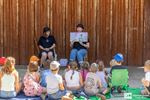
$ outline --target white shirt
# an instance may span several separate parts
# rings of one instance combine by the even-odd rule
[[[12,74],[4,74],[1,79],[1,90],[6,91],[15,91],[15,76]]]
[[[105,77],[105,72],[103,71],[97,71],[96,74],[100,79],[103,87],[107,88],[107,83]]]
[[[145,76],[145,80],[149,81],[150,83],[150,71],[148,72],[146,72]]]
[[[70,70],[66,72],[65,75],[65,79],[67,87],[73,87],[80,86],[80,79],[79,74],[80,74],[77,70],[76,72],[75,70],[73,75],[73,70]],[[72,80],[71,78],[72,75]]]
[[[62,78],[59,74],[53,74],[51,73],[50,75],[46,76],[47,90],[48,95],[49,94],[53,94],[57,92],[58,90],[59,92],[59,84],[62,84],[63,83]]]

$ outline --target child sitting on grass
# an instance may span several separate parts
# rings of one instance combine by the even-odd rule
[[[81,64],[81,68],[80,73],[82,77],[83,81],[84,82],[86,78],[86,76],[89,71],[89,66],[90,68],[89,62],[85,61]]]
[[[60,64],[56,61],[52,61],[50,64],[50,66],[51,74],[47,76],[46,77],[46,82],[47,86],[46,89],[47,87],[48,100],[58,100],[62,98],[62,97],[66,95],[66,91],[65,91],[63,82],[62,77],[62,76],[58,74],[59,70],[59,68]]]
[[[35,61],[30,61],[28,68],[28,70],[25,75],[23,80],[24,86],[24,90],[23,90],[26,96],[40,96],[41,94],[46,92],[46,89],[41,86],[39,82],[40,80],[40,76],[38,72],[37,73],[38,69],[38,63]]]
[[[96,75],[100,78],[103,89],[102,90],[104,94],[107,92],[107,87],[108,87],[106,74],[104,69],[104,65],[103,61],[98,61],[97,65],[98,63],[98,72],[97,70]]]
[[[110,72],[111,75],[113,73],[111,72],[115,69],[127,69],[127,67],[122,65],[122,64],[124,60],[124,58],[122,54],[121,53],[117,53],[114,57],[115,62],[116,60],[116,65],[112,66]]]
[[[96,75],[97,69],[98,71],[98,65],[96,63],[92,63],[90,68],[90,72],[87,74],[86,79],[84,85],[85,83],[84,90],[85,94],[89,96],[97,96],[101,98],[101,100],[106,100],[106,97],[102,94],[104,93],[100,93],[101,91],[102,86],[100,78]]]
[[[78,67],[76,62],[74,61],[73,61],[69,63],[70,69],[70,70],[65,73],[65,82],[66,84],[65,85],[67,90],[74,92],[76,92],[82,88],[83,84],[82,76],[81,76],[80,72],[77,71],[77,69]]]
[[[144,78],[141,80],[145,88],[145,89],[141,91],[141,94],[144,95],[150,95],[150,60],[147,60],[144,65],[145,78]]]

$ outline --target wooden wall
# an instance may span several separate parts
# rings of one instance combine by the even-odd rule
[[[57,42],[57,46],[56,50],[58,54],[59,58],[69,57],[70,50],[69,43],[69,32],[75,31],[75,26],[79,23],[83,23],[85,27],[85,31],[89,32],[90,48],[88,54],[90,62],[96,59],[100,59],[104,60],[106,64],[109,64],[109,60],[112,58],[115,53],[120,52],[124,54],[126,64],[133,65],[142,65],[145,60],[150,58],[150,28],[149,30],[150,21],[149,17],[150,13],[150,4],[149,0],[0,0],[0,56],[14,56],[16,59],[18,64],[27,64],[30,56],[38,53],[33,39],[38,39],[42,32],[42,28],[47,25],[51,27],[52,33],[55,37]],[[145,14],[144,11],[144,4],[145,6]]]

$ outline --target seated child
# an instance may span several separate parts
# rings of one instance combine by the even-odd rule
[[[81,68],[80,73],[82,77],[83,81],[85,81],[87,73],[89,72],[89,66],[90,68],[89,62],[85,61],[81,64]]]
[[[7,58],[4,65],[1,70],[0,73],[0,81],[1,79],[0,84],[0,97],[5,98],[17,97],[16,96],[19,91],[20,91],[21,87],[21,86],[18,79],[19,79],[19,76],[16,75],[13,71],[14,71],[13,66],[11,60]]]
[[[86,79],[84,84],[85,86],[84,85],[84,90],[85,94],[87,94],[89,96],[94,96],[95,95],[101,98],[101,100],[106,100],[105,96],[99,92],[101,92],[101,90],[102,86],[100,78],[96,75],[96,73],[98,69],[98,65],[96,63],[92,63],[90,68],[90,72],[87,74]]]
[[[117,53],[114,57],[115,62],[116,60],[116,65],[114,67],[113,65],[110,71],[110,74],[112,74],[112,70],[117,69],[127,69],[127,67],[122,65],[122,64],[124,60],[123,55],[121,53]]]
[[[19,74],[17,70],[16,71],[15,66],[16,62],[14,57],[7,57],[7,60],[8,58],[11,62],[12,67],[13,71],[13,72],[17,77],[18,78],[19,78]],[[19,80],[20,82],[20,79],[16,79]]]
[[[73,61],[69,63],[70,69],[71,70],[68,70],[65,74],[65,85],[67,90],[74,91],[80,90],[83,85],[83,82],[82,77],[80,73],[80,72],[77,71],[77,69],[78,67],[76,62],[74,61]]]
[[[98,72],[97,70],[96,75],[100,78],[103,89],[104,95],[107,91],[107,87],[108,87],[106,74],[104,70],[104,65],[103,61],[99,61],[98,64]],[[105,92],[104,93],[104,91],[105,91]]]
[[[50,62],[47,61],[47,63],[45,63],[44,67],[45,65],[45,69],[40,72],[41,74],[40,80],[41,78],[40,82],[41,86],[46,87],[47,86],[46,81],[46,77],[50,75],[51,74],[51,70],[49,69],[50,65]]]
[[[24,90],[23,90],[26,96],[39,96],[43,93],[46,92],[46,89],[42,87],[39,83],[40,79],[40,76],[38,72],[37,73],[38,67],[38,63],[34,61],[32,62],[30,62],[28,66],[28,70],[25,75],[23,80],[24,86]]]
[[[141,94],[144,95],[150,95],[150,60],[147,60],[144,65],[145,78],[144,78],[141,80],[145,88],[145,89],[141,91]]]
[[[46,82],[47,86],[46,89],[47,87],[48,100],[57,100],[62,98],[60,97],[64,97],[62,96],[66,95],[66,91],[65,91],[63,83],[62,76],[61,76],[58,74],[59,70],[59,68],[60,64],[56,61],[52,61],[50,64],[50,66],[51,74],[47,76],[46,77]]]
[[[30,62],[36,62],[39,63],[39,61],[40,59],[38,57],[34,55],[30,57],[29,64]],[[40,72],[40,66],[38,66],[38,72]],[[27,69],[29,69],[27,68]],[[28,67],[28,66],[27,66]]]

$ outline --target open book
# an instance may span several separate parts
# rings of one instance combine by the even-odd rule
[[[75,41],[83,42],[87,42],[88,40],[88,33],[86,32],[70,32],[70,42]]]

